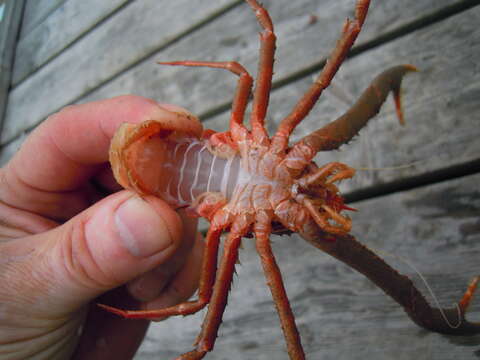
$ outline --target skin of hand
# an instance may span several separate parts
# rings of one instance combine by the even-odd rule
[[[160,105],[149,99],[129,95],[96,102],[70,106],[51,116],[33,131],[17,153],[0,171],[0,359],[132,359],[150,323],[146,320],[126,320],[102,310],[95,304],[102,303],[129,309],[154,309],[175,305],[188,299],[198,287],[203,240],[197,232],[197,222],[174,210],[161,199],[150,196],[141,197],[130,191],[121,189],[114,179],[108,161],[109,140],[122,122],[138,123],[153,119],[177,119],[189,115],[186,110],[170,105]]]

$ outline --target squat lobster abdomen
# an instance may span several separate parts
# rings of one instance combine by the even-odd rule
[[[190,138],[176,142],[170,141],[165,142],[161,145],[163,154],[161,163],[153,157],[154,165],[147,161],[145,171],[152,165],[156,168],[158,177],[152,180],[152,189],[148,192],[162,198],[174,206],[182,207],[195,205],[204,194],[213,193],[221,193],[226,199],[230,199],[241,175],[240,156],[223,157],[210,151],[208,141],[201,139]],[[150,151],[148,141],[143,148],[146,152]],[[149,142],[155,142],[156,139],[149,139]],[[157,144],[152,147],[158,148]]]

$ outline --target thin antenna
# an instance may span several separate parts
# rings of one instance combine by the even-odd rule
[[[453,329],[459,328],[462,323],[462,314],[459,303],[453,303],[457,310],[458,314],[458,324],[452,324],[448,319],[444,311],[439,302],[437,297],[427,281],[420,271],[410,262],[406,259],[398,255],[395,255],[387,252],[374,250],[376,253],[385,257],[388,257],[396,259],[405,264],[413,270],[419,277],[422,281],[426,287],[428,292],[432,298],[440,313],[443,318],[448,326]]]
[[[377,167],[379,168],[371,167],[356,167],[355,170],[358,171],[373,171],[392,170],[396,170],[413,167],[414,166],[424,162],[423,160],[419,160],[410,163],[401,165],[385,167]]]

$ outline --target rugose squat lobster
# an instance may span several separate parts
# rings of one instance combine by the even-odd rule
[[[320,75],[286,118],[282,120],[274,136],[270,138],[264,126],[271,86],[276,39],[269,13],[255,0],[245,0],[254,11],[261,27],[259,68],[253,98],[250,130],[242,124],[254,80],[243,67],[235,62],[180,61],[162,63],[167,65],[201,66],[227,70],[240,77],[232,106],[229,130],[220,134],[203,129],[197,118],[179,116],[179,122],[169,123],[153,120],[138,125],[124,124],[117,132],[111,144],[110,160],[117,182],[141,194],[152,194],[162,198],[177,207],[188,207],[190,212],[208,219],[211,224],[206,237],[198,299],[163,309],[143,311],[122,310],[103,305],[105,309],[128,318],[153,318],[194,313],[208,305],[208,311],[193,351],[181,355],[179,359],[201,359],[213,348],[227,300],[242,237],[253,232],[264,271],[280,318],[290,358],[296,360],[305,358],[299,335],[280,272],[271,249],[269,235],[273,233],[296,232],[313,245],[344,262],[365,275],[401,305],[415,323],[430,330],[452,334],[471,334],[480,332],[480,324],[468,322],[464,316],[479,279],[472,281],[457,308],[441,309],[431,307],[409,279],[395,271],[380,258],[350,235],[351,221],[342,212],[349,209],[334,183],[352,177],[355,171],[346,165],[334,162],[318,167],[312,160],[318,152],[336,149],[348,141],[378,113],[389,92],[393,93],[399,119],[403,122],[400,99],[400,85],[404,74],[417,70],[411,65],[395,66],[380,74],[363,93],[355,104],[342,116],[289,147],[289,137],[297,125],[305,118],[334,76],[361,29],[368,11],[369,0],[357,0],[354,20],[345,21],[341,36]],[[217,271],[217,258],[220,236],[224,231],[228,231],[220,264]],[[451,323],[459,322],[458,315],[461,321],[458,327],[449,327],[444,317]]]

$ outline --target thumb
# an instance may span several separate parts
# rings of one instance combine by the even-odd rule
[[[159,265],[171,257],[181,242],[182,224],[179,216],[166,202],[154,197],[141,198],[127,190],[109,196],[57,228],[36,236],[41,245],[43,255],[40,264],[36,264],[36,272],[44,272],[41,277],[47,279],[47,283],[43,285],[56,291],[49,291],[49,297],[58,296],[58,299],[49,299],[64,311],[73,311],[87,302],[108,290],[116,287]]]

